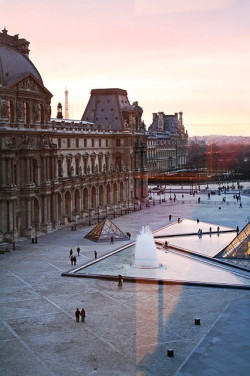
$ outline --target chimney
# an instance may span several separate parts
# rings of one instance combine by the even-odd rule
[[[183,117],[182,119],[183,112],[179,112],[179,121],[182,127],[183,123]]]
[[[60,102],[59,102],[57,106],[57,118],[59,119],[63,119],[62,110],[62,106]]]
[[[174,113],[175,116],[178,120],[178,113],[176,113],[178,112]]]

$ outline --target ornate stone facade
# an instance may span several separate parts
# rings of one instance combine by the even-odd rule
[[[85,119],[88,115],[83,115],[82,121],[72,121],[60,119],[51,119],[50,103],[52,95],[44,86],[41,76],[28,57],[28,42],[7,34],[5,29],[0,35],[0,161],[1,168],[0,181],[0,240],[12,240],[20,236],[35,237],[37,231],[47,232],[57,229],[68,222],[90,218],[95,215],[106,216],[108,211],[118,209],[124,213],[138,201],[147,200],[146,141],[145,127],[141,121],[142,110],[136,102],[130,105],[126,91],[119,89],[101,89],[104,106],[100,108],[101,113],[109,111],[108,100],[112,100],[120,91],[127,103],[118,103],[111,112],[119,111],[119,120],[114,116],[105,123],[97,119]],[[94,90],[89,103],[96,99]],[[88,107],[84,114],[88,112]]]
[[[148,168],[149,173],[153,174],[156,172],[165,172],[178,169],[182,169],[186,167],[187,157],[187,149],[188,135],[183,124],[183,113],[179,112],[179,119],[178,117],[178,112],[173,115],[165,115],[164,112],[153,113],[153,121],[148,130],[147,152]]]

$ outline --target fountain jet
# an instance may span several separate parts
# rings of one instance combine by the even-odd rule
[[[154,268],[158,268],[159,264],[156,252],[156,248],[154,240],[153,235],[149,227],[150,226],[143,226],[139,236],[137,238],[135,249],[135,259],[134,266],[137,268],[143,268],[147,269]]]

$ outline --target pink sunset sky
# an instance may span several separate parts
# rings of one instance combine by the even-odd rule
[[[46,87],[54,95],[52,101],[52,117],[56,117],[56,105],[60,100],[64,106],[64,92],[67,85],[69,93],[70,118],[80,119],[88,100],[91,88],[100,88],[113,87],[127,90],[130,103],[137,100],[144,110],[143,119],[148,127],[151,123],[153,112],[163,111],[167,114],[183,111],[184,123],[190,136],[216,134],[250,136],[250,0],[244,0],[59,0],[39,0],[0,0],[0,16],[2,27],[6,27],[10,35],[19,34],[19,38],[25,38],[30,41],[30,58],[41,74]]]

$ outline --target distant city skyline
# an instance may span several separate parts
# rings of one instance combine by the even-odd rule
[[[11,0],[1,4],[2,30],[5,26],[11,35],[18,34],[20,38],[25,38],[30,41],[30,59],[38,69],[48,90],[54,95],[52,99],[52,117],[56,117],[56,107],[59,100],[64,107],[64,94],[66,86],[69,94],[69,108],[70,118],[80,119],[89,99],[91,88],[119,88],[127,90],[130,102],[138,100],[144,111],[143,118],[147,127],[152,123],[152,113],[162,111],[169,115],[182,110],[185,125],[190,136],[200,136],[214,134],[223,135],[250,136],[250,70],[250,53],[247,47],[250,42],[250,0],[177,0],[173,2],[169,0],[96,0],[48,1]]]

